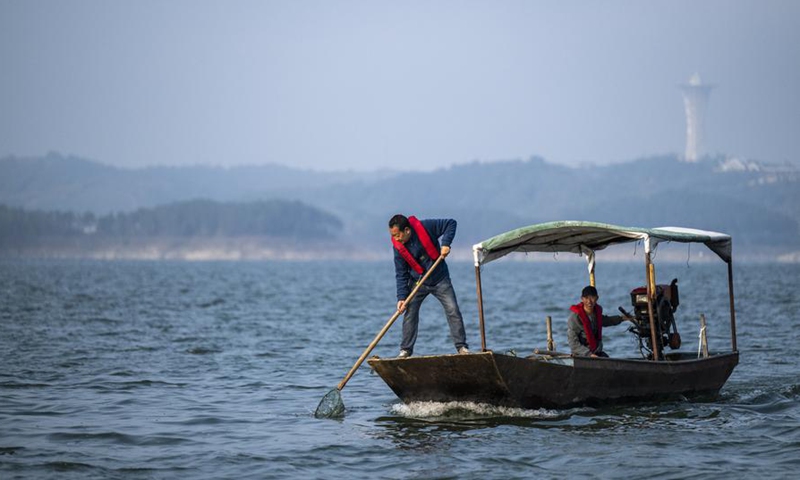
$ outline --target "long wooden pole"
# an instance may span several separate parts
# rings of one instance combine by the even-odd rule
[[[364,360],[375,347],[403,311],[404,310],[398,309],[387,322],[367,348],[362,354],[347,374],[338,385],[337,389],[341,391],[349,380],[360,366]],[[414,288],[405,300],[406,304],[415,296],[422,285],[428,278],[440,263],[444,260],[444,256],[440,255],[431,267],[417,283]]]
[[[476,264],[475,266],[476,284],[476,291],[478,307],[479,319],[479,324],[481,339],[481,351],[485,352],[487,350],[486,345],[485,331],[484,324],[484,313],[482,295],[482,291],[480,270],[480,266]]]
[[[737,352],[736,325],[734,299],[733,273],[732,266],[732,259],[727,263],[728,267],[728,284],[729,292],[730,314],[731,332],[732,350]]]

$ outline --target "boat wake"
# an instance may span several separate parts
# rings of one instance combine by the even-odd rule
[[[532,409],[526,409],[497,406],[488,404],[471,402],[454,401],[452,402],[413,402],[408,404],[400,403],[392,405],[391,410],[393,414],[408,418],[433,418],[496,417],[526,418],[535,419],[552,419],[564,417],[568,412],[564,410]]]

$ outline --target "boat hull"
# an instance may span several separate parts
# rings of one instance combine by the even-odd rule
[[[445,355],[383,359],[375,356],[367,362],[403,402],[434,401],[440,402],[466,401],[521,408],[561,408],[577,406],[652,400],[680,395],[717,394],[738,363],[738,352],[713,355],[707,358],[696,359],[689,355],[673,355],[670,360],[656,362],[638,359],[597,358],[561,356],[544,356],[518,357],[489,351],[463,355]]]

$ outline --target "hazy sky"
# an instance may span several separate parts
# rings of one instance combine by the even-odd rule
[[[704,82],[714,84],[707,116],[707,150],[775,162],[800,162],[800,1],[741,0],[595,1],[393,1],[173,1],[0,0],[0,156],[40,155],[52,150],[120,166],[207,164],[220,165],[275,163],[311,169],[431,169],[459,163],[543,156],[548,161],[567,164],[612,162],[665,153],[684,153],[685,118],[679,85],[697,71]]]

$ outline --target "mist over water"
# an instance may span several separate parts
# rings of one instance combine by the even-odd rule
[[[402,404],[376,374],[364,365],[342,391],[347,413],[339,420],[316,420],[312,414],[322,396],[339,382],[394,311],[395,297],[392,262],[136,262],[0,260],[0,478],[332,478],[372,474],[380,478],[509,478],[590,476],[637,478],[684,478],[694,476],[790,478],[800,467],[800,375],[794,351],[800,336],[791,323],[800,305],[800,265],[736,264],[734,270],[740,363],[718,397],[600,408],[520,410],[464,403]],[[585,263],[497,262],[482,269],[488,348],[523,355],[546,344],[545,316],[552,316],[557,349],[566,351],[565,314],[586,282]],[[660,284],[678,277],[682,302],[675,316],[684,341],[682,351],[696,352],[700,312],[707,316],[711,350],[730,350],[725,265],[682,262],[657,265]],[[645,271],[639,262],[597,264],[600,303],[609,311],[630,307],[629,291],[640,285]],[[441,307],[432,298],[424,303],[416,354],[453,353]],[[448,261],[472,348],[480,349],[472,264]],[[638,356],[636,340],[621,326],[604,329],[606,349],[612,356]],[[372,354],[395,356],[400,337],[399,320]]]

